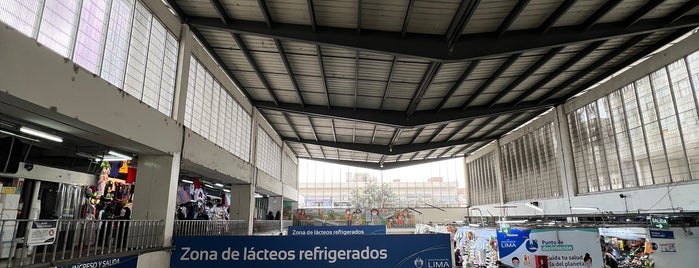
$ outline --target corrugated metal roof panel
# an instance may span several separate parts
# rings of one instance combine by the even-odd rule
[[[326,98],[324,93],[312,92],[302,92],[302,95],[304,99],[308,105],[317,105],[326,106],[327,104]]]
[[[354,103],[354,97],[353,95],[339,94],[331,94],[330,96],[331,104],[332,106],[349,107],[353,107]]]
[[[252,72],[253,70],[251,66],[248,63],[243,54],[239,50],[221,49],[216,49],[215,52],[224,62],[224,63],[230,70],[237,71],[241,71]]]
[[[357,6],[356,0],[334,0],[332,1],[313,1],[315,14],[317,25],[346,28],[356,28]]]
[[[413,7],[407,31],[413,33],[440,34],[445,34],[451,21],[459,7],[461,1],[455,0],[416,0]]]
[[[427,64],[414,63],[401,61],[398,61],[395,69],[393,75],[392,81],[397,82],[414,83],[416,84],[420,82],[428,66]],[[390,71],[390,65],[389,68]]]
[[[538,28],[560,4],[561,0],[532,0],[528,4],[517,18],[509,29],[511,31],[513,30],[530,29]]]
[[[354,59],[341,58],[337,57],[332,57],[324,56],[323,61],[325,72],[326,77],[333,78],[339,78],[347,80],[346,82],[350,82],[354,84],[355,67],[355,63]]]
[[[284,74],[265,73],[264,75],[267,81],[273,89],[278,90],[283,90],[294,91],[295,93],[295,89],[292,87],[291,82],[288,75]]]
[[[185,13],[190,16],[214,17],[218,18],[218,15],[212,5],[210,1],[206,0],[176,0],[176,2]]]
[[[391,61],[369,60],[360,59],[359,64],[359,75],[360,81],[365,80],[381,81],[385,82],[387,80],[388,74],[390,70],[392,62]]]
[[[264,16],[263,18],[262,12],[256,0],[219,0],[227,13],[233,19],[245,20],[258,21],[264,21]]]
[[[234,71],[234,74],[243,85],[243,86],[246,90],[249,88],[264,88],[264,87],[254,72],[242,71]]]
[[[441,100],[441,98],[423,98],[418,105],[416,109],[418,111],[429,110],[436,109]]]
[[[314,56],[318,54],[317,53],[315,45],[307,43],[291,41],[282,41],[282,44],[286,53],[289,55],[310,55]]]
[[[453,85],[453,83],[432,83],[426,92],[423,99],[424,100],[431,98],[436,98],[440,99],[446,95],[446,94],[450,89]]]
[[[442,65],[439,72],[435,78],[434,77],[433,83],[453,82],[457,80],[468,66],[470,65],[470,62],[460,62],[456,63],[448,63]]]
[[[343,58],[350,59],[354,60],[357,51],[349,49],[340,47],[326,46],[321,46],[321,51],[323,56],[326,57],[330,57]]]
[[[388,100],[384,103],[384,110],[397,111],[405,111],[410,102],[410,99],[401,99],[394,98],[390,99],[386,99]]]
[[[359,80],[359,84],[358,91],[357,93],[358,97],[376,97],[380,99],[382,96],[385,85],[385,82],[379,82],[363,80]]]
[[[302,55],[294,54],[287,54],[287,58],[292,69],[295,75],[300,76],[320,76],[320,67],[317,56]]]
[[[373,0],[363,0],[362,7],[362,28],[389,31],[400,32],[408,5],[408,1],[395,1]]]
[[[579,25],[581,24],[596,11],[605,4],[606,0],[587,0],[585,1],[576,1],[568,10],[554,25],[554,27],[568,26]]]
[[[599,20],[598,23],[603,23],[610,22],[621,21],[629,17],[633,13],[649,1],[643,0],[624,0],[626,1],[621,1],[618,5]]]
[[[412,96],[416,90],[419,84],[406,83],[392,82],[388,88],[387,97],[390,99],[395,99],[410,100]]]
[[[261,52],[252,52],[251,54],[259,68],[265,73],[269,73],[282,74],[286,75],[286,70],[281,59],[277,53]]]
[[[199,31],[206,40],[212,47],[217,48],[222,48],[239,49],[238,45],[236,44],[234,40],[228,32],[209,29],[205,28],[198,29]]]
[[[250,51],[255,51],[272,52],[277,53],[278,51],[274,42],[272,38],[263,37],[252,35],[240,35],[241,38],[245,43],[247,47]]]
[[[463,34],[495,32],[503,21],[508,15],[517,2],[512,0],[494,0],[492,1],[481,1],[470,22],[465,28]]]
[[[310,20],[308,14],[308,10],[307,1],[303,0],[266,0],[266,3],[273,21],[283,23],[310,25]]]

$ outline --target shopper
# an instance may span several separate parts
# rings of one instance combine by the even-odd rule
[[[277,211],[274,217],[274,220],[281,220],[281,212],[279,211]]]
[[[604,258],[605,264],[607,266],[611,268],[618,268],[618,262],[612,253],[612,248],[607,246]]]
[[[463,265],[463,257],[461,255],[460,249],[456,248],[454,254],[455,263],[455,267],[462,267]]]
[[[274,220],[274,216],[272,211],[269,211],[266,217],[266,220]]]

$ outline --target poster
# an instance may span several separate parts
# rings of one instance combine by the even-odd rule
[[[452,267],[452,256],[449,234],[423,234],[420,235],[322,235],[301,239],[297,236],[235,236],[213,237],[174,237],[175,248],[172,254],[170,267],[175,268],[205,267],[210,268],[236,268],[275,267],[296,268],[319,267],[351,268],[362,267],[418,268],[439,267]]]
[[[569,229],[534,229],[512,228],[509,234],[498,231],[498,248],[500,261],[517,268],[535,268],[537,262],[548,262],[548,267],[583,268],[604,268],[598,230],[593,228]]]
[[[34,220],[28,234],[27,245],[33,246],[54,244],[56,237],[57,221],[46,221]]]

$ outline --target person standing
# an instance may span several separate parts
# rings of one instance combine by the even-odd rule
[[[455,267],[462,267],[463,265],[463,257],[461,255],[460,249],[456,248],[458,249],[455,249],[454,254],[455,263]]]
[[[274,217],[274,220],[281,220],[281,212],[279,211],[277,211]]]
[[[266,220],[274,220],[274,216],[272,211],[269,211],[266,217]]]

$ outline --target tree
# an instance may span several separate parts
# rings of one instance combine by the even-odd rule
[[[356,188],[352,189],[350,197],[350,201],[357,207],[362,208],[374,208],[383,207],[384,202],[393,202],[396,197],[396,195],[392,190],[388,184],[368,183],[365,188]]]

